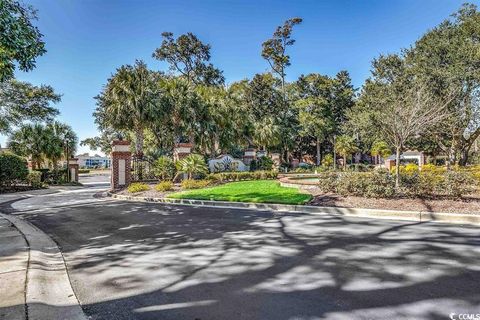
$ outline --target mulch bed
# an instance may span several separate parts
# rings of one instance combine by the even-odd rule
[[[454,199],[438,199],[404,198],[382,199],[367,198],[351,196],[344,197],[339,195],[329,194],[316,194],[308,205],[335,207],[381,209],[412,211],[441,212],[454,213],[459,213],[480,214],[480,196],[471,196],[456,200]]]

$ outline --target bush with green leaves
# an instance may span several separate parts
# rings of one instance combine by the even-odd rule
[[[187,190],[192,189],[197,189],[204,188],[210,185],[211,184],[211,180],[204,179],[204,180],[184,179],[181,183],[182,190],[183,189]]]
[[[259,170],[266,171],[272,170],[274,163],[272,159],[270,157],[266,156],[263,156],[256,159],[257,160],[252,160],[250,164],[250,171],[255,171]]]
[[[443,187],[443,191],[446,196],[455,198],[459,198],[463,195],[473,192],[473,186],[475,183],[473,176],[467,172],[457,171],[453,171],[449,171],[445,172],[444,176]]]
[[[394,177],[385,170],[376,170],[367,174],[368,183],[367,181],[363,195],[369,198],[389,198],[395,196],[395,184]]]
[[[127,190],[128,190],[129,193],[137,193],[145,191],[147,191],[150,189],[148,185],[144,183],[133,183],[129,185]]]
[[[448,171],[442,170],[431,170],[427,168],[424,170],[418,170],[412,166],[401,170],[401,186],[397,190],[395,187],[394,174],[385,170],[377,170],[370,172],[328,172],[320,173],[319,178],[319,189],[325,193],[336,193],[345,196],[358,196],[380,198],[389,198],[394,196],[419,197],[445,197],[458,198],[474,191],[475,180],[472,174],[468,172],[457,170]]]
[[[37,171],[32,171],[30,172],[29,172],[26,178],[27,183],[32,187],[35,188],[40,188],[43,186],[42,179],[42,173]]]
[[[255,171],[253,172],[230,172],[214,173],[207,175],[207,179],[217,183],[220,182],[241,181],[250,180],[265,180],[276,179],[279,173],[275,171]]]
[[[162,192],[169,191],[173,190],[173,185],[172,181],[168,181],[168,180],[166,181],[161,181],[155,186],[155,190],[159,192]]]
[[[208,168],[204,158],[198,154],[190,154],[185,158],[177,162],[177,171],[181,173],[185,173],[188,175],[188,179],[192,179],[199,176],[206,175],[208,172]]]
[[[327,171],[328,172],[323,172],[319,174],[319,181],[318,185],[320,190],[325,193],[336,193],[337,187],[337,181],[339,178],[339,172]]]
[[[174,178],[176,171],[176,167],[174,162],[170,157],[164,156],[160,156],[154,163],[153,170],[156,176],[157,176],[162,180],[171,180]]]
[[[393,176],[387,172],[382,170],[370,172],[329,172],[321,173],[319,177],[319,187],[322,192],[329,193],[336,193],[345,196],[361,196],[371,198],[387,198],[392,197],[395,193],[395,186]]]
[[[8,188],[12,186],[25,180],[28,174],[27,161],[23,158],[19,156],[12,153],[0,153],[0,190],[3,189]]]
[[[324,167],[328,168],[333,167],[334,161],[333,156],[330,154],[328,154],[324,156],[321,162],[321,165]]]

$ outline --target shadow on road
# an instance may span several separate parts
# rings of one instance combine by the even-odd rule
[[[446,319],[449,313],[478,313],[480,309],[480,249],[479,228],[429,223],[418,223],[348,218],[341,216],[319,216],[251,211],[121,202],[107,202],[70,208],[53,209],[49,212],[26,214],[25,218],[50,234],[61,247],[66,259],[73,287],[86,313],[94,319],[114,318],[119,319],[273,319],[277,320],[330,318],[371,319]]]

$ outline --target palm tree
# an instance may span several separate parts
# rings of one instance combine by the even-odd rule
[[[45,129],[45,134],[47,135],[47,139],[45,148],[45,152],[46,156],[50,161],[54,169],[56,169],[58,163],[62,158],[67,159],[74,155],[76,151],[78,141],[78,137],[69,125],[55,121],[47,125]]]
[[[9,138],[8,146],[14,153],[31,159],[32,169],[36,169],[41,167],[45,159],[45,147],[46,145],[45,128],[42,124],[36,123],[34,124],[26,124],[21,126],[18,130],[14,131]]]
[[[64,123],[54,122],[49,124],[45,125],[39,123],[23,125],[10,136],[8,145],[12,150],[16,154],[30,158],[32,162],[32,169],[37,169],[47,164],[56,169],[59,160],[69,157],[76,149],[78,139],[72,128]],[[64,146],[68,140],[68,148]],[[69,150],[68,155],[66,152],[67,149]]]
[[[345,135],[341,136],[336,139],[335,150],[339,155],[343,156],[343,165],[345,171],[346,165],[347,157],[351,156],[354,153],[358,151],[358,147],[356,145],[354,138],[349,136]]]
[[[136,61],[134,65],[126,65],[119,68],[116,73],[109,79],[107,84],[102,93],[96,97],[97,101],[97,109],[95,113],[97,117],[99,124],[104,127],[112,127],[119,130],[131,130],[135,133],[136,145],[136,153],[139,157],[143,155],[144,136],[144,131],[148,125],[154,121],[155,113],[155,107],[157,98],[156,93],[156,79],[158,74],[149,70],[143,61]]]
[[[255,123],[254,122],[253,142],[266,151],[267,147],[272,147],[278,145],[280,142],[280,131],[279,126],[275,124],[272,118],[267,117]]]
[[[204,174],[208,172],[208,168],[203,157],[201,155],[197,154],[190,154],[185,158],[179,161],[178,164],[178,172],[180,173],[184,173],[188,174],[188,179],[192,179],[193,175],[196,174]]]

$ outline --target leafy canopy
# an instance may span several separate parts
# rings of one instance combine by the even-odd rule
[[[21,71],[29,71],[35,68],[36,58],[42,55],[46,52],[41,32],[31,22],[37,19],[36,10],[31,6],[25,5],[18,1],[12,0],[0,0],[0,82],[13,78],[15,68],[16,64]]]

